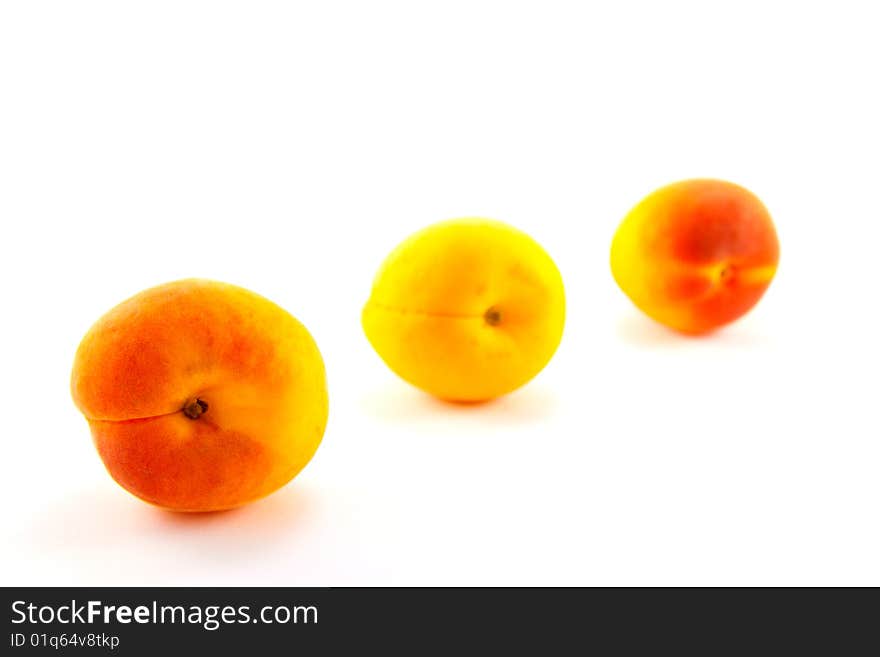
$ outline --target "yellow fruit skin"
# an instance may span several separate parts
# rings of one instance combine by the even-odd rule
[[[385,363],[400,377],[427,392],[445,400],[466,402],[485,401],[513,391],[529,381],[549,362],[561,340],[566,312],[562,277],[549,255],[530,236],[501,222],[477,218],[449,220],[427,227],[408,238],[387,257],[374,280],[371,296],[362,313],[362,322],[367,338]]]

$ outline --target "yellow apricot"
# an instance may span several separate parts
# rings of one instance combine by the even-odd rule
[[[565,305],[562,278],[553,261],[538,243],[524,233],[501,222],[477,218],[449,220],[427,227],[408,238],[388,256],[375,278],[371,295],[362,312],[362,322],[367,338],[385,363],[404,380],[444,400],[470,402],[487,400],[511,392],[533,378],[548,363],[558,347],[563,332]]]

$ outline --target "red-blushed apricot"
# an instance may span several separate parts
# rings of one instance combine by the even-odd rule
[[[759,301],[775,275],[779,258],[779,244],[773,221],[763,203],[747,189],[733,183],[715,179],[691,179],[665,186],[648,195],[624,218],[613,239],[611,250],[611,269],[616,282],[638,308],[657,321],[681,332],[692,334],[706,333],[735,320],[747,312]]]
[[[124,488],[149,503],[178,511],[211,511],[232,508],[263,497],[287,483],[309,462],[321,440],[327,420],[328,403],[323,362],[315,343],[304,327],[282,308],[248,290],[220,282],[192,279],[161,285],[138,294],[110,310],[87,333],[76,352],[71,381],[73,400],[89,422],[95,445],[111,476]]]

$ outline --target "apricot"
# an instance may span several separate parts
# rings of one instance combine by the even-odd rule
[[[467,218],[442,222],[428,227],[409,237],[388,256],[375,278],[370,297],[362,312],[362,324],[368,340],[392,371],[416,387],[445,400],[467,402],[483,401],[508,393],[528,382],[549,362],[561,340],[565,313],[563,283],[556,265],[539,244],[518,229],[489,219]]]
[[[125,489],[151,504],[177,511],[214,511],[240,506],[271,493],[291,480],[310,461],[322,438],[329,410],[323,361],[313,338],[295,318],[267,299],[237,286],[190,278],[145,290],[114,307],[90,328],[76,351],[71,380],[72,398],[89,423],[95,446],[111,477]]]
[[[753,193],[731,182],[709,179],[691,179],[665,186],[648,195],[624,218],[614,237],[611,249],[611,269],[616,282],[635,305],[653,319],[675,330],[689,334],[706,333],[731,322],[745,314],[759,301],[775,275],[779,258],[779,244],[775,228],[767,209]]]

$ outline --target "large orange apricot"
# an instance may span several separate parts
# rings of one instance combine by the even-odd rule
[[[721,180],[693,179],[675,183],[659,189],[647,196],[626,216],[615,234],[611,249],[611,268],[616,282],[638,308],[657,321],[681,332],[693,334],[705,333],[735,320],[751,309],[761,298],[775,274],[779,258],[778,238],[768,210],[756,196],[741,186]]]
[[[363,310],[362,322],[367,338],[385,363],[404,380],[440,398],[453,401],[484,401],[507,393],[525,384],[548,363],[560,342],[564,325],[565,305],[562,277],[549,255],[533,239],[513,227],[486,219],[471,218],[440,222],[411,235],[388,256],[376,276],[370,297]]]
[[[123,487],[146,502],[177,511],[215,511],[239,506],[269,494],[290,481],[310,460],[323,437],[328,411],[324,365],[317,346],[305,328],[282,308],[250,291],[224,283],[193,279],[174,282],[143,291],[110,310],[87,332],[76,353],[71,382],[73,400],[89,422],[94,442],[110,475]]]

